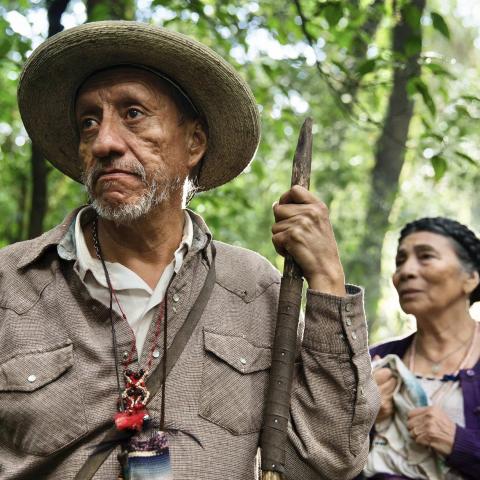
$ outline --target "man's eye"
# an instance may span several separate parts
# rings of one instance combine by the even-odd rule
[[[87,130],[92,128],[96,126],[97,124],[96,120],[95,120],[91,118],[87,118],[81,121],[81,126],[82,130]]]
[[[129,108],[127,112],[127,114],[128,118],[133,119],[135,119],[142,115],[142,112],[139,110],[135,108]]]

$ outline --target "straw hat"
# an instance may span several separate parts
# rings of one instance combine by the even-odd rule
[[[26,63],[19,82],[18,97],[20,112],[26,129],[32,141],[52,164],[64,173],[77,181],[81,179],[81,167],[78,157],[78,136],[75,123],[74,110],[75,95],[82,83],[93,73],[111,66],[133,64],[159,71],[179,85],[188,96],[208,125],[209,138],[208,147],[197,181],[200,190],[207,190],[226,183],[244,170],[254,156],[259,142],[260,132],[259,116],[256,102],[248,85],[230,65],[211,49],[187,36],[158,27],[142,23],[125,21],[103,21],[90,23],[66,30],[50,38],[36,49]]]

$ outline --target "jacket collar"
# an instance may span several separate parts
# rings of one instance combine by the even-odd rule
[[[67,234],[70,227],[78,212],[83,206],[76,209],[65,217],[61,224],[60,224],[36,238],[28,241],[30,248],[26,249],[23,258],[18,263],[18,268],[21,269],[40,259],[45,253],[53,247],[57,246]]]
[[[30,248],[26,250],[25,254],[22,259],[18,262],[18,268],[21,269],[39,260],[48,251],[54,247],[56,251],[59,245],[68,244],[68,236],[71,228],[78,213],[84,206],[77,208],[66,216],[64,220],[57,226],[37,238],[28,241],[30,244]],[[205,250],[211,241],[212,235],[202,217],[190,210],[187,210],[193,222],[193,239],[192,246],[187,256],[188,257],[201,250]],[[93,212],[92,208],[81,217],[88,219]],[[75,254],[68,259],[76,259]],[[210,262],[210,257],[208,253],[207,257]]]

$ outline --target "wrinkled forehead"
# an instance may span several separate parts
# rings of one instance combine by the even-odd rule
[[[415,231],[403,237],[398,246],[397,251],[407,251],[422,247],[423,248],[430,248],[439,251],[450,252],[455,253],[454,247],[453,245],[454,239],[445,235],[426,230],[424,231]]]
[[[131,88],[143,89],[151,91],[155,93],[170,96],[170,91],[164,80],[150,71],[135,67],[124,66],[110,68],[96,72],[86,79],[79,88],[76,95],[75,101],[78,102],[78,99],[87,93],[122,85],[127,85]]]

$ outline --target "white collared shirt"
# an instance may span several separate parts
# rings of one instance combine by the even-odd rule
[[[162,301],[173,274],[179,272],[185,256],[192,244],[193,238],[193,227],[191,218],[185,209],[185,221],[182,239],[172,261],[165,269],[153,291],[140,276],[125,266],[119,263],[105,262],[118,301],[135,335],[137,352],[140,359],[150,325],[154,317],[155,309]],[[75,230],[75,241],[77,261],[75,263],[74,268],[92,297],[109,308],[110,302],[110,294],[102,265],[99,259],[92,257],[87,247],[81,225],[80,218],[86,209],[82,209],[76,217]],[[120,316],[122,314],[114,298],[113,308]]]

